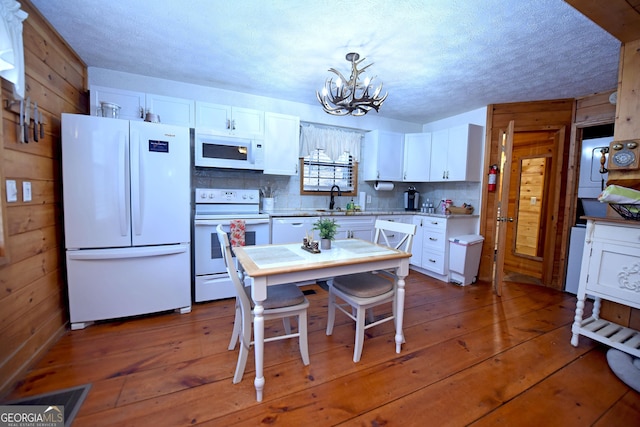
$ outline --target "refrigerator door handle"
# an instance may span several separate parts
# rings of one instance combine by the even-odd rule
[[[118,210],[120,230],[121,237],[128,235],[128,228],[129,228],[127,212],[126,193],[127,180],[126,179],[126,163],[127,159],[126,154],[126,137],[124,133],[119,134],[118,151],[118,159],[119,157],[117,177],[118,175]]]
[[[141,156],[140,151],[141,147],[140,140],[140,133],[136,130],[131,130],[131,199],[132,213],[133,233],[136,235],[142,235],[142,210],[143,208],[141,199],[142,195],[141,186]]]
[[[96,260],[119,259],[155,257],[159,256],[180,254],[186,252],[189,248],[189,244],[180,244],[178,245],[156,246],[151,247],[110,249],[82,250],[68,250],[67,253],[68,258],[74,260]]]

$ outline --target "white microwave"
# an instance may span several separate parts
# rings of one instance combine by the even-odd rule
[[[220,168],[241,169],[264,170],[264,144],[263,140],[255,137],[248,137],[225,135],[220,135],[210,132],[199,130],[195,130],[195,166]]]

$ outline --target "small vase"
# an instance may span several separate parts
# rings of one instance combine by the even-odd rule
[[[331,239],[327,239],[323,238],[321,240],[321,249],[324,250],[330,250],[331,248]]]

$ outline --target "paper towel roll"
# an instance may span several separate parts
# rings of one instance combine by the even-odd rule
[[[378,191],[390,191],[394,189],[394,183],[392,182],[382,182],[376,181],[375,184],[374,189]]]

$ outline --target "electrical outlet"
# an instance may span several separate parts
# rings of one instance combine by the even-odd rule
[[[6,183],[6,188],[7,202],[16,202],[17,200],[17,188],[16,181],[14,180],[7,180]]]
[[[23,197],[23,202],[30,202],[32,199],[31,182],[25,181],[22,183]]]
[[[367,195],[366,203],[369,204],[373,201],[372,200],[371,195]]]
[[[530,202],[531,205],[536,205],[537,201],[537,198],[535,197],[531,197]]]

